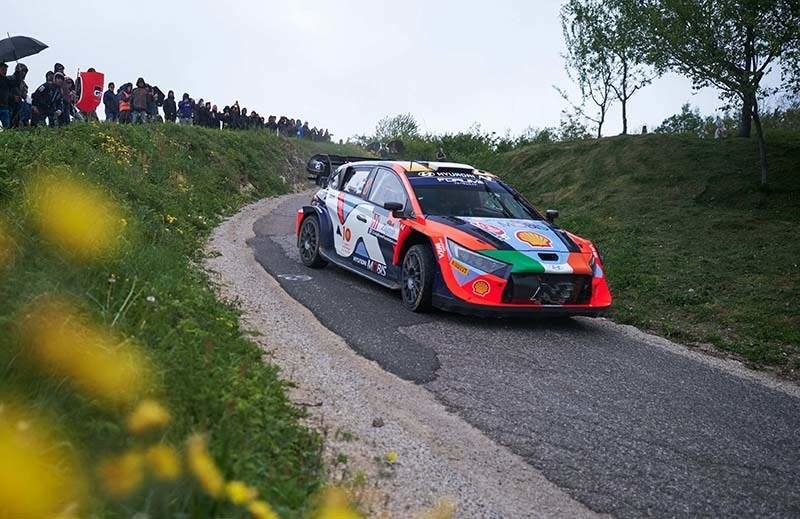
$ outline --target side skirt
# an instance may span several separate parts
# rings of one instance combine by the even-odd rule
[[[356,268],[342,260],[338,255],[330,254],[324,249],[320,248],[319,252],[325,259],[339,267],[359,275],[369,280],[377,283],[387,288],[394,290],[398,290],[401,288],[400,284],[370,273],[361,270]]]

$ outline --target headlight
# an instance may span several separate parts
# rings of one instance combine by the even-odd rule
[[[504,278],[510,265],[482,255],[465,248],[448,239],[447,242],[449,252],[451,257],[474,268],[482,272],[496,275]]]

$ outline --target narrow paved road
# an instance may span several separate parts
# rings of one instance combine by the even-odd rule
[[[396,375],[423,385],[447,406],[497,442],[508,447],[590,509],[619,517],[762,516],[800,516],[800,399],[660,347],[617,328],[586,319],[559,321],[481,320],[442,313],[415,315],[403,309],[398,295],[333,266],[318,271],[305,268],[298,259],[293,235],[295,210],[309,199],[309,195],[292,195],[268,218],[257,221],[251,245],[258,261],[290,295],[310,309],[327,327],[347,340],[353,349]]]

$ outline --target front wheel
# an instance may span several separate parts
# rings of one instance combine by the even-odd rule
[[[404,306],[413,312],[425,312],[431,310],[432,289],[435,270],[435,261],[430,247],[426,245],[414,245],[409,249],[404,258],[402,268],[402,276],[401,293]]]
[[[298,239],[298,248],[301,260],[304,265],[311,268],[322,268],[328,263],[320,254],[320,231],[318,219],[314,216],[310,216],[303,220]]]

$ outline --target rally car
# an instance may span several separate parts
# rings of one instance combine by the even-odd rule
[[[401,292],[403,305],[417,313],[435,307],[467,314],[490,315],[547,314],[596,316],[610,307],[612,300],[599,253],[591,242],[560,228],[553,222],[559,213],[551,209],[542,214],[510,186],[492,174],[464,164],[434,162],[370,160],[346,163],[328,171],[317,158],[311,160],[323,186],[313,197],[310,204],[299,208],[296,218],[297,245],[302,263],[316,269],[331,263]]]

